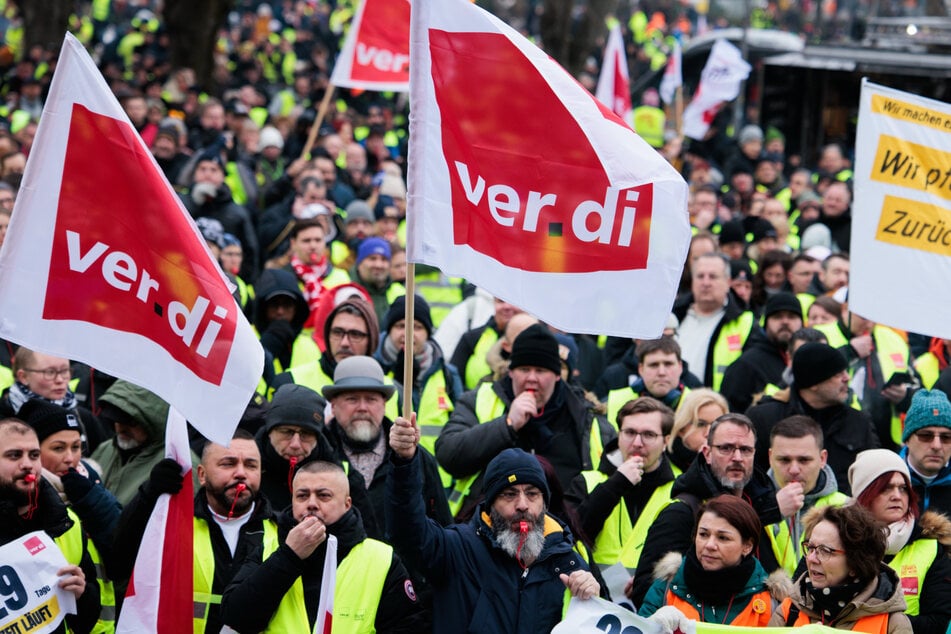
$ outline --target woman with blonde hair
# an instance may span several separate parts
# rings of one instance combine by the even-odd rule
[[[685,392],[677,409],[666,452],[675,474],[680,475],[689,467],[706,441],[710,425],[715,419],[729,411],[729,407],[725,398],[717,392],[708,388],[699,388]]]

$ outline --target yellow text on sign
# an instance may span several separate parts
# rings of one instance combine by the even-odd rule
[[[886,184],[905,187],[951,200],[951,152],[945,152],[935,148],[915,143],[892,136],[884,134],[880,136],[871,175],[872,180]]]
[[[876,232],[876,239],[893,245],[907,247],[951,257],[951,210],[936,206],[892,196],[885,196],[879,223]]]

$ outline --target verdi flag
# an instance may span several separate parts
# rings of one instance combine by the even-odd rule
[[[205,436],[226,445],[261,377],[264,352],[234,299],[225,278],[189,216],[82,45],[71,34],[66,36],[0,259],[0,336],[34,349],[80,361],[155,392],[183,414]]]
[[[624,43],[619,23],[615,23],[610,29],[595,94],[598,99],[623,121],[631,122],[632,106],[630,91],[630,80]]]
[[[660,155],[542,51],[492,15],[463,0],[414,0],[412,13],[410,98],[411,102],[407,249],[409,258],[463,277],[565,331],[647,338],[660,336],[674,299],[690,237],[684,180]]]
[[[951,297],[940,291],[951,277],[951,112],[951,105],[882,86],[863,80],[855,150],[855,196],[852,208],[850,256],[852,262],[848,298],[850,310],[870,320],[912,332],[943,338],[951,338]]]
[[[659,87],[659,93],[661,97],[666,104],[672,103],[675,96],[676,89],[682,86],[683,82],[682,73],[682,54],[681,47],[679,42],[675,42]]]
[[[406,0],[364,0],[360,4],[338,57],[330,80],[333,85],[367,90],[407,92],[409,79],[409,49],[410,3]]]
[[[703,139],[723,103],[731,101],[738,97],[742,82],[747,79],[752,68],[743,58],[740,50],[726,40],[720,39],[715,42],[701,74],[701,79],[693,98],[684,111],[683,117],[684,135],[694,139]]]

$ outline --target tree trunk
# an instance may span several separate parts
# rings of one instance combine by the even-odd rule
[[[572,3],[562,0],[545,0],[543,13],[540,20],[540,27],[543,46],[546,52],[573,75],[577,76],[583,70],[587,57],[599,53],[597,43],[606,40],[607,28],[605,22],[606,16],[616,11],[620,0],[581,0],[581,10],[574,19]]]
[[[64,36],[68,29],[68,18],[73,9],[73,0],[22,0],[17,4],[23,19],[24,33],[24,52],[29,50],[33,45],[39,45],[48,50],[58,51],[61,46]]]
[[[218,32],[232,6],[232,0],[165,0],[163,16],[170,38],[170,57],[173,68],[190,68],[195,71],[198,84],[207,90],[213,88],[214,54]]]

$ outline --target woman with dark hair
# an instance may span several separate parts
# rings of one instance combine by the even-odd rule
[[[912,634],[911,624],[904,612],[906,606],[901,585],[895,572],[882,562],[886,547],[885,535],[881,524],[864,508],[858,505],[841,506],[826,506],[814,508],[804,517],[805,539],[802,545],[806,570],[795,583],[792,594],[772,616],[769,626],[798,626],[820,623],[834,628],[876,634]]]
[[[669,630],[674,630],[680,616],[669,608],[675,608],[689,620],[743,626],[766,626],[779,602],[788,592],[788,579],[782,571],[769,576],[754,556],[761,531],[761,524],[755,510],[738,496],[721,495],[707,501],[700,509],[694,529],[694,545],[683,558],[677,553],[669,553],[655,568],[655,579],[638,611],[641,616],[652,616]]]
[[[763,254],[757,263],[752,283],[752,293],[750,301],[750,307],[755,313],[760,314],[769,296],[781,290],[787,279],[787,275],[792,263],[792,258],[789,254],[779,250],[772,250]]]
[[[886,534],[887,543],[884,561],[898,574],[907,606],[905,612],[909,617],[915,634],[944,634],[951,620],[951,520],[939,513],[927,511],[919,517],[919,507],[916,494],[911,486],[909,470],[904,460],[892,451],[884,449],[861,451],[849,470],[850,485],[858,504],[869,510],[876,519],[887,527]]]

